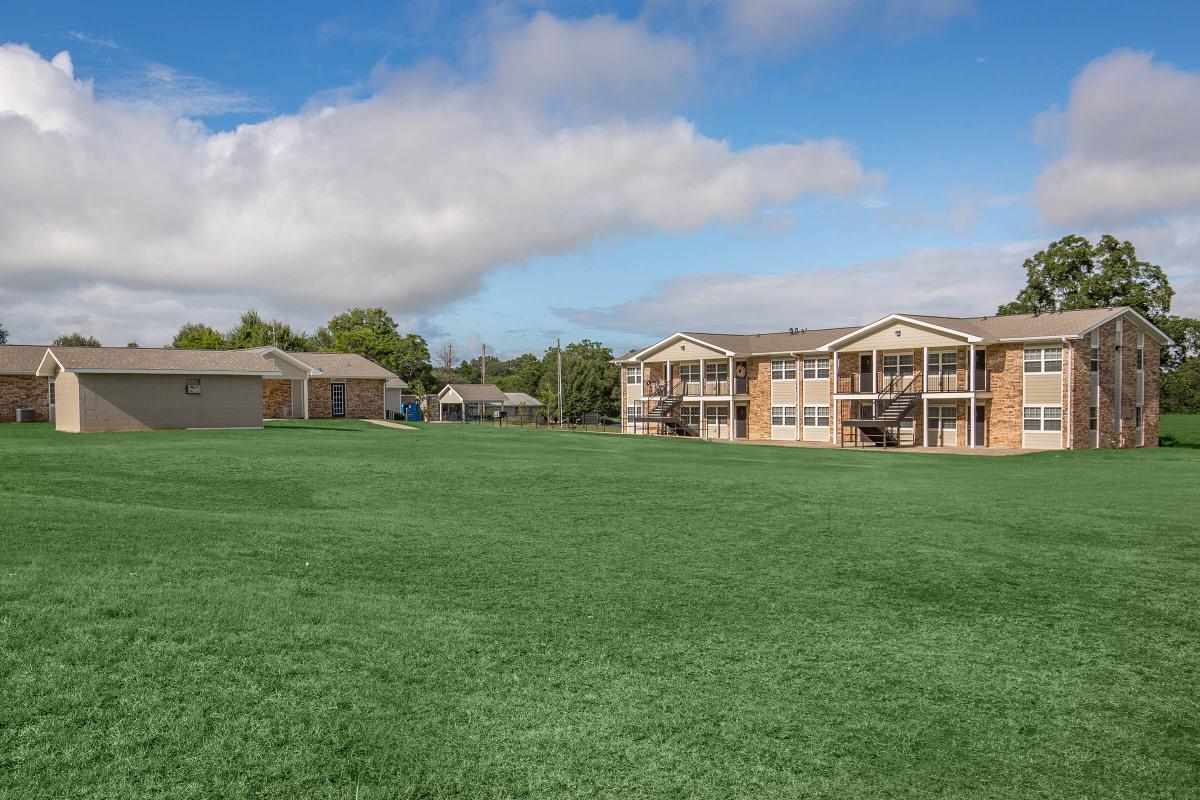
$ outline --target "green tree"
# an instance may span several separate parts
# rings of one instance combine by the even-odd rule
[[[314,345],[313,339],[303,331],[293,330],[288,323],[278,320],[265,321],[254,308],[242,313],[238,324],[224,335],[227,345],[232,349],[241,349],[257,347],[273,346],[286,351],[307,351],[313,349]]]
[[[576,418],[585,413],[598,413],[604,416],[613,417],[618,415],[620,398],[619,367],[611,362],[613,355],[611,349],[591,340],[584,339],[579,342],[569,344],[563,348],[563,415],[569,419]],[[542,377],[537,395],[550,415],[557,415],[557,352],[551,347],[542,360]]]
[[[102,347],[101,343],[94,337],[81,334],[76,331],[66,335],[62,335],[53,340],[52,345],[63,347]]]
[[[1166,413],[1179,413],[1200,414],[1200,358],[1193,357],[1182,364],[1179,368],[1164,374],[1162,378],[1161,399],[1162,411]]]
[[[314,338],[319,349],[329,352],[351,352],[360,354],[399,374],[398,358],[402,341],[395,320],[383,308],[354,308],[333,317],[325,327],[319,328]]]
[[[179,349],[209,349],[213,350],[228,349],[228,345],[222,333],[203,323],[189,322],[182,325],[172,341],[172,347]]]
[[[1166,370],[1179,369],[1186,361],[1200,357],[1200,319],[1170,315],[1166,315],[1152,321],[1175,342],[1174,346],[1163,348],[1162,366]]]
[[[1133,244],[1105,234],[1095,246],[1079,235],[1070,235],[1056,241],[1023,262],[1028,282],[1013,302],[1000,306],[997,313],[1004,315],[1119,306],[1130,306],[1152,321],[1168,313],[1174,292],[1162,267],[1138,259]]]
[[[542,360],[529,353],[518,356],[504,363],[501,373],[495,382],[500,389],[506,392],[523,392],[537,397],[543,376],[544,367]]]
[[[442,386],[435,387],[437,380],[434,374],[427,342],[421,335],[410,333],[399,338],[395,356],[395,373],[410,384],[410,392],[420,395],[439,390]]]
[[[7,330],[0,323],[0,345],[7,344],[9,334]]]
[[[127,343],[126,347],[129,348],[139,348],[139,344],[135,341],[131,341]]]

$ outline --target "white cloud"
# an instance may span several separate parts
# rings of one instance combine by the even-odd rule
[[[1120,50],[1089,63],[1073,83],[1066,109],[1045,111],[1034,124],[1039,140],[1060,139],[1063,152],[1038,175],[1035,191],[1037,209],[1048,222],[1059,225],[1100,224],[1134,220],[1150,215],[1199,209],[1200,201],[1200,73],[1185,71],[1166,63],[1154,61],[1151,53]]]
[[[75,30],[71,30],[66,33],[67,38],[87,44],[108,49],[121,49],[116,40],[110,37],[98,36],[92,35],[85,32]]]
[[[889,34],[905,37],[934,30],[955,18],[970,13],[974,7],[973,0],[692,0],[692,5],[716,10],[724,28],[728,45],[733,50],[746,53],[777,52],[809,44],[853,26],[878,26]]]
[[[158,93],[146,102],[98,98],[90,81],[75,79],[67,53],[48,61],[23,45],[0,46],[0,270],[0,284],[10,291],[39,292],[49,301],[65,286],[95,285],[202,295],[241,292],[247,301],[302,315],[366,303],[385,305],[397,313],[421,313],[476,291],[483,276],[503,266],[573,249],[606,237],[695,230],[714,222],[750,220],[764,205],[788,204],[810,193],[855,192],[864,173],[848,144],[834,139],[735,149],[702,135],[686,120],[622,113],[568,123],[531,97],[587,85],[612,94],[635,77],[630,71],[607,85],[596,71],[604,47],[628,54],[650,41],[638,26],[612,22],[551,23],[541,19],[499,45],[501,70],[470,80],[401,72],[365,99],[349,99],[221,132],[210,133]],[[561,54],[574,52],[574,35],[589,55],[575,78],[568,60],[553,83],[532,74],[527,92],[516,91],[534,58],[522,60],[514,42],[555,40]],[[685,52],[669,42],[656,51],[676,73],[687,73]],[[652,57],[637,69],[653,70]]]
[[[874,260],[844,267],[827,267],[775,274],[716,273],[675,278],[661,284],[649,295],[605,309],[559,309],[559,313],[578,324],[598,329],[654,336],[677,330],[703,330],[723,332],[759,332],[797,327],[816,328],[865,323],[892,313],[921,313],[960,316],[994,313],[998,305],[1011,299],[1025,282],[1021,263],[1038,245],[1032,242],[1015,242],[964,249],[921,249],[893,259]]]

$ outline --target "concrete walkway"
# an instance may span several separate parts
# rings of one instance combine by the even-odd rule
[[[407,425],[385,420],[373,419],[366,419],[365,421],[379,426],[409,431],[416,430],[414,427]]]

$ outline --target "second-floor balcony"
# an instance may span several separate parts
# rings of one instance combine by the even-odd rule
[[[973,389],[966,377],[954,372],[928,374],[915,380],[915,391],[934,394],[939,393],[954,393],[970,391],[991,391],[991,371],[986,369],[976,369],[974,376],[974,384]],[[899,375],[887,374],[875,374],[864,372],[838,378],[836,392],[843,394],[875,394],[888,391],[900,384],[914,380],[912,373],[903,373]]]

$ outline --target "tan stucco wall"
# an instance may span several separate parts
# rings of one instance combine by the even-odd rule
[[[729,359],[725,354],[684,339],[667,345],[661,349],[643,358],[643,362],[692,361],[702,358],[707,359]]]
[[[915,326],[903,323],[896,323],[863,338],[849,342],[837,348],[838,351],[864,351],[889,349],[894,350],[915,349],[919,350],[924,347],[939,348],[955,347],[963,343],[960,339],[953,338]],[[896,336],[896,331],[900,331],[900,335]]]
[[[77,377],[74,373],[59,372],[55,378],[55,406],[56,430],[70,432],[80,432],[79,408],[80,398],[80,389]]]
[[[181,428],[262,427],[262,378],[258,376],[198,376],[135,374],[99,374],[77,373],[79,404],[72,414],[65,403],[57,403],[56,416],[59,429],[87,431],[122,431]],[[202,392],[198,395],[188,395],[185,390],[188,381],[200,381]],[[55,386],[68,386],[66,381]]]

